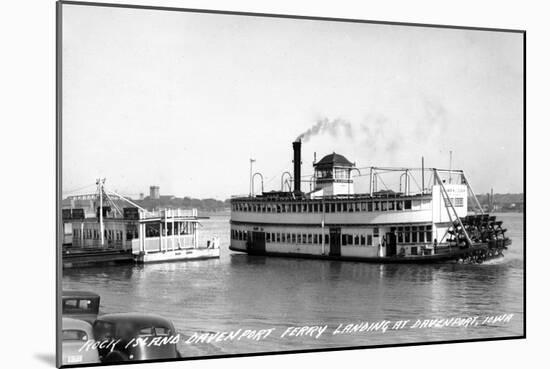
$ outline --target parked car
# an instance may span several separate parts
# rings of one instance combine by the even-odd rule
[[[114,347],[99,348],[99,354],[102,362],[107,363],[126,361],[158,359],[175,358],[180,357],[176,343],[172,341],[177,334],[171,321],[158,315],[134,313],[119,313],[117,314],[108,314],[100,316],[93,324],[94,335],[97,341],[109,340],[115,342],[120,339],[120,342]],[[152,342],[164,342],[161,344],[149,344]]]
[[[93,332],[91,324],[82,320],[63,317],[62,320],[62,364],[79,364],[98,363],[100,362],[98,350],[94,346],[95,341],[93,337]],[[85,350],[81,348],[87,346]]]
[[[84,291],[62,291],[62,316],[86,321],[92,323],[96,320],[99,312],[100,296],[96,293]]]

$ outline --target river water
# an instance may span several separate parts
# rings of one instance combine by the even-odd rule
[[[504,223],[513,242],[503,258],[483,264],[449,264],[415,265],[381,264],[252,256],[229,251],[229,216],[214,216],[202,222],[201,239],[220,237],[222,246],[221,258],[212,260],[153,264],[141,266],[124,266],[72,269],[64,270],[63,289],[94,291],[101,296],[100,314],[130,311],[159,314],[172,320],[181,337],[179,348],[184,356],[196,356],[376,345],[386,344],[517,336],[523,333],[523,214],[506,213],[497,215]],[[247,338],[197,343],[192,339],[198,334],[273,329],[270,335],[257,341]],[[416,320],[479,317],[470,324],[451,326],[414,327]],[[328,326],[320,337],[282,335],[288,327]],[[342,334],[344,326],[351,323],[382,324],[390,328]],[[505,321],[485,321],[485,317],[498,316],[510,314]],[[403,328],[395,327],[396,321],[410,320]]]

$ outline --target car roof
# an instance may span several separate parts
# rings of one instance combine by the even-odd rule
[[[98,298],[100,297],[97,293],[86,291],[63,290],[62,295],[62,297],[78,298],[82,297],[93,298]]]
[[[83,330],[89,333],[91,330],[92,326],[87,322],[82,320],[65,317],[63,317],[62,320],[62,329],[64,330],[77,329]]]
[[[150,324],[156,326],[164,326],[173,327],[172,323],[170,320],[158,315],[153,314],[135,313],[115,313],[111,314],[106,314],[99,317],[96,321],[104,321],[112,323],[118,323],[127,322],[138,325]]]

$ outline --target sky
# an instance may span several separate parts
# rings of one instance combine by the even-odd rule
[[[255,158],[254,170],[263,174],[265,190],[279,190],[281,172],[292,170],[292,141],[322,120],[335,128],[307,138],[302,147],[302,174],[311,175],[313,159],[337,151],[361,168],[375,166],[419,167],[423,155],[426,167],[448,168],[450,150],[454,169],[464,169],[476,193],[512,193],[523,192],[523,34],[515,33],[225,15],[67,5],[63,5],[62,92],[62,182],[64,195],[93,191],[96,178],[105,177],[107,187],[133,197],[149,192],[149,185],[159,185],[161,195],[224,199],[249,192],[249,158]],[[364,189],[365,177],[356,178],[358,190]]]

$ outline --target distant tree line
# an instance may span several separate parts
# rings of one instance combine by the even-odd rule
[[[160,199],[154,199],[147,197],[142,200],[133,200],[139,205],[149,210],[169,208],[177,208],[188,209],[195,208],[201,211],[213,212],[226,210],[230,208],[230,200],[228,199],[223,201],[211,198],[201,199],[186,197],[181,198],[172,196],[160,196]]]
[[[480,194],[476,195],[477,198],[481,206],[486,210],[491,211],[514,212],[524,212],[524,194],[495,194],[491,197],[490,193],[485,194]],[[469,210],[473,210],[476,206],[473,198],[469,198],[468,205]]]

